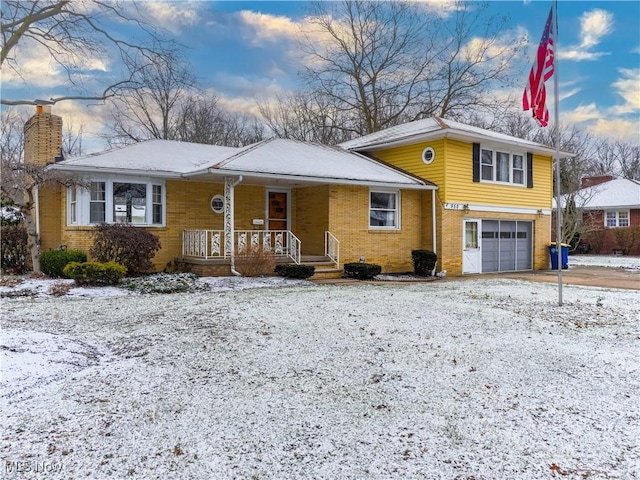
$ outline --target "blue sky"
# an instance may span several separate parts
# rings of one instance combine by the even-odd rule
[[[160,27],[167,29],[174,38],[186,47],[188,56],[199,79],[219,96],[222,102],[231,109],[256,111],[256,100],[270,101],[275,95],[299,87],[298,72],[301,60],[295,39],[306,23],[307,5],[299,1],[284,2],[188,1],[177,2],[147,1],[142,4],[149,20]],[[560,114],[562,123],[575,124],[597,136],[619,137],[634,143],[640,143],[640,1],[560,1],[559,6],[558,68],[560,87]],[[490,4],[490,12],[510,16],[510,30],[504,32],[505,40],[516,33],[528,36],[529,48],[526,57],[512,64],[513,73],[521,75],[523,88],[551,5],[551,1],[495,1]],[[3,98],[47,98],[68,93],[64,76],[34,51],[17,51],[19,59],[29,66],[22,81],[3,68]],[[54,111],[75,128],[84,123],[85,135],[90,136],[100,130],[103,108],[66,101],[55,106]],[[93,69],[86,82],[88,87],[101,76],[118,71],[118,65],[102,59],[94,59]],[[424,1],[424,7],[439,15],[446,15],[448,0]],[[114,31],[130,37],[136,33],[114,25]],[[48,69],[48,75],[37,74],[43,69]]]

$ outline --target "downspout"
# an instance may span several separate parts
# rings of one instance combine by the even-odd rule
[[[236,181],[230,185],[230,199],[232,199],[231,205],[229,207],[230,211],[231,235],[231,262],[230,269],[232,274],[236,276],[242,276],[242,274],[235,269],[235,246],[234,237],[235,227],[234,220],[235,198],[235,193],[234,191],[235,187],[243,181],[243,177],[241,174]]]
[[[35,218],[35,223],[36,233],[38,237],[38,243],[40,243],[40,218],[39,195],[39,189],[37,185],[36,185],[34,189],[34,202],[35,206],[34,210]]]
[[[435,188],[432,192],[432,244],[433,252],[437,254],[437,249],[436,226],[436,192]],[[436,267],[434,265],[434,271],[432,272],[432,276],[434,275]]]

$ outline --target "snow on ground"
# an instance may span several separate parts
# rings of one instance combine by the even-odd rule
[[[597,266],[617,268],[622,268],[630,270],[640,270],[640,257],[620,256],[592,255],[569,255],[569,266]]]
[[[555,285],[498,278],[399,284],[316,285],[309,282],[290,284],[280,279],[258,281],[263,288],[250,288],[254,279],[213,279],[210,293],[78,297],[33,296],[2,299],[1,461],[7,478],[32,478],[39,467],[50,478],[262,478],[333,478],[522,479],[640,479],[640,377],[639,373],[640,313],[636,291],[565,286],[563,307],[558,307]]]

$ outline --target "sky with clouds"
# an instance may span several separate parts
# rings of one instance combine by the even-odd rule
[[[257,101],[268,101],[276,95],[299,87],[300,53],[296,40],[305,27],[308,4],[300,1],[269,2],[209,1],[146,1],[140,4],[150,22],[164,29],[186,48],[187,55],[200,81],[216,93],[227,107],[236,110],[257,111]],[[618,138],[640,144],[640,1],[561,1],[558,5],[559,36],[556,49],[559,60],[557,71],[560,88],[560,117],[564,124],[577,125],[593,134]],[[19,78],[3,66],[2,79],[3,98],[18,99],[52,98],[70,93],[64,73],[34,49],[23,49],[18,52],[24,78]],[[551,5],[550,1],[495,1],[490,3],[489,13],[510,16],[510,29],[504,32],[505,41],[515,35],[525,34],[530,42],[526,58],[513,65],[515,75],[521,71],[523,88]],[[89,136],[100,131],[103,108],[76,102],[61,102],[53,108],[73,129],[83,125],[85,134]],[[102,58],[85,58],[85,87],[90,91],[96,79],[108,75],[117,77],[121,67]],[[426,1],[423,5],[439,15],[446,15],[450,5],[447,0]],[[135,40],[136,32],[114,24],[112,32]],[[551,109],[553,105],[553,88],[549,88]]]

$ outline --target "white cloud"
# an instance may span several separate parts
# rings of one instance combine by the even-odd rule
[[[615,107],[608,109],[600,109],[594,102],[587,105],[582,105],[570,111],[561,111],[561,121],[563,124],[576,125],[590,133],[596,136],[618,139],[636,144],[638,143],[638,133],[640,130],[638,119],[631,119],[622,117],[615,111]]]
[[[601,42],[602,38],[613,31],[613,14],[603,9],[594,9],[588,12],[584,12],[580,19],[581,24],[580,35],[580,44],[576,45],[571,45],[558,51],[558,58],[562,60],[583,61],[591,61],[596,60],[605,55],[611,54],[607,52],[596,52],[590,51]]]
[[[610,55],[610,52],[589,52],[573,47],[568,48],[559,50],[557,55],[560,60],[585,61],[591,61],[596,60],[606,55]]]
[[[617,139],[637,145],[639,140],[638,135],[639,128],[638,121],[616,118],[613,119],[601,118],[587,129],[595,135]]]
[[[599,9],[595,9],[583,14],[581,18],[581,37],[582,39],[581,46],[585,48],[590,48],[599,44],[602,37],[610,33],[613,29],[613,14],[605,10]]]
[[[599,119],[602,115],[595,103],[591,103],[587,105],[581,105],[571,111],[561,111],[561,122],[571,124],[584,123]]]
[[[13,56],[16,60],[9,61],[16,68],[2,67],[2,82],[4,87],[25,87],[25,80],[29,87],[42,88],[54,88],[68,83],[67,73],[62,66],[52,60],[51,53],[42,45],[29,39],[25,39],[22,44],[15,47],[12,52]],[[87,57],[70,58],[67,63],[72,64],[73,62],[80,63],[76,66],[88,74],[98,72],[107,72],[108,66],[103,59]],[[75,77],[82,81],[82,73]],[[64,60],[63,56],[59,57]]]
[[[572,97],[580,92],[582,89],[578,87],[567,90],[560,90],[560,101],[562,101]]]
[[[449,18],[455,11],[460,10],[467,9],[468,5],[457,0],[414,0],[414,2],[421,5],[432,13],[442,18]]]
[[[283,39],[294,40],[299,37],[301,30],[301,25],[290,18],[285,16],[278,16],[245,10],[238,13],[242,22],[253,29],[255,35],[252,41],[255,44],[260,44],[264,41],[274,42]]]
[[[199,11],[202,6],[202,2],[192,1],[171,2],[159,1],[145,1],[140,4],[154,20],[158,25],[174,33],[178,32],[184,27],[188,27],[194,25],[198,20],[200,16]]]
[[[613,87],[625,102],[612,108],[616,114],[626,114],[640,111],[640,68],[634,69],[630,69],[620,68],[618,72],[622,75],[612,84]]]

